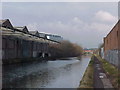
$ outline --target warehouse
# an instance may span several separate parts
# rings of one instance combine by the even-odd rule
[[[120,19],[117,23],[109,33],[104,39],[104,58],[112,64],[116,66],[120,66],[118,65],[120,61],[118,60],[120,60],[119,55],[120,57]]]
[[[58,43],[58,42],[51,40],[45,39],[45,37],[41,37],[38,35],[40,35],[38,31],[29,31],[26,26],[20,27],[13,27],[11,23],[8,19],[4,20],[0,20],[0,30],[2,33],[2,49],[1,47],[2,55],[2,60],[3,64],[12,63],[24,62],[37,59],[38,60],[40,60],[46,58],[50,56],[49,49],[49,44],[55,42],[53,43]]]

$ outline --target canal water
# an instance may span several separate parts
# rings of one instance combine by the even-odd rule
[[[75,59],[77,58],[73,58],[69,60],[58,60],[54,61],[40,62],[27,63],[14,65],[11,65],[3,67],[3,88],[77,88],[79,85],[79,83],[82,78],[90,60],[90,57],[82,57],[82,59],[80,60]]]

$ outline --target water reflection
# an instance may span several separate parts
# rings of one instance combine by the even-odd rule
[[[3,88],[74,88],[78,87],[80,81],[87,66],[89,61],[89,57],[85,57],[81,60],[63,60],[51,61],[40,63],[37,62],[33,63],[18,65],[10,65],[6,67],[3,67]]]

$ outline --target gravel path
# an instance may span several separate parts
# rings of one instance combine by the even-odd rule
[[[94,80],[93,84],[94,82],[94,88],[98,89],[96,88],[102,88],[102,90],[110,89],[111,88],[112,90],[113,87],[110,81],[107,77],[105,73],[101,63],[97,58],[97,57],[94,56],[94,74],[93,74],[94,76],[93,80]]]

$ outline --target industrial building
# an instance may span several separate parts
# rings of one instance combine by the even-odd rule
[[[119,66],[120,58],[120,19],[117,23],[112,29],[109,33],[104,39],[104,56],[105,60],[109,61],[110,63],[116,66]]]
[[[29,31],[26,26],[20,27],[14,27],[8,19],[4,20],[0,20],[0,30],[2,33],[2,59],[3,63],[12,63],[23,62],[33,60],[36,58],[40,59],[41,58],[49,57],[50,55],[49,48],[49,44],[59,44],[60,42],[50,39],[47,39],[45,34],[45,37],[38,36],[40,35],[38,31]]]
[[[58,35],[46,34],[46,38],[52,40],[60,42],[64,39],[62,37]]]

